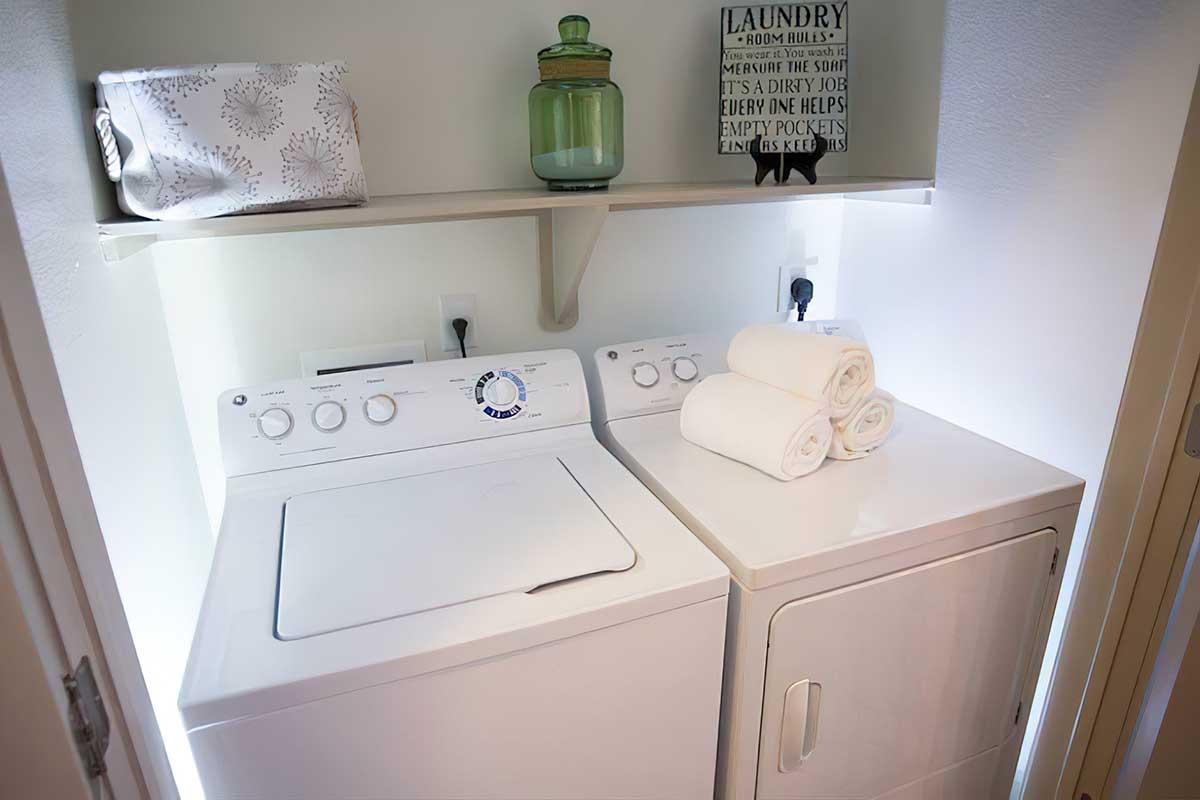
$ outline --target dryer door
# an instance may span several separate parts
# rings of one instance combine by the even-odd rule
[[[938,772],[939,793],[925,794],[919,783],[888,797],[917,797],[988,797],[999,751],[984,754],[1020,732],[1014,720],[1044,606],[1056,536],[1050,529],[915,568],[790,603],[778,610],[771,624],[760,745],[757,798],[876,798]],[[960,770],[946,769],[979,755]]]

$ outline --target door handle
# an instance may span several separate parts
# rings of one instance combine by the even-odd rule
[[[815,749],[818,728],[822,687],[820,683],[805,679],[793,683],[785,692],[778,770],[783,773],[796,771]]]

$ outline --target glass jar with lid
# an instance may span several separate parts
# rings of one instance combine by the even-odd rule
[[[561,41],[538,51],[540,82],[530,91],[529,104],[531,162],[534,173],[547,182],[550,190],[583,190],[604,189],[623,167],[623,98],[620,88],[610,80],[611,49],[588,41],[590,22],[582,15],[567,15],[558,24]]]

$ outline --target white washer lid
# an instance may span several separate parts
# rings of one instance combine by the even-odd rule
[[[545,584],[594,573],[629,569],[637,559],[633,550],[558,457],[536,456],[293,496],[285,503],[275,632],[283,640],[297,639],[505,593],[526,591]]]

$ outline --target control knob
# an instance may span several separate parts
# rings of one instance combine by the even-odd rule
[[[272,407],[258,414],[257,426],[261,434],[268,439],[275,440],[281,439],[289,434],[293,426],[293,418],[287,410],[277,407]]]
[[[672,372],[677,379],[684,382],[689,382],[695,379],[699,372],[698,367],[693,359],[685,356],[675,358],[672,362]]]
[[[518,395],[518,388],[509,378],[499,377],[487,385],[485,389],[485,398],[495,407],[509,406],[516,402]]]
[[[658,369],[652,363],[642,361],[634,365],[631,370],[633,381],[639,386],[646,388],[652,387],[658,383],[660,375]]]
[[[320,403],[314,408],[312,418],[314,426],[322,432],[334,432],[341,428],[346,418],[345,411],[341,404],[335,401],[325,401]]]
[[[364,404],[364,414],[370,422],[381,425],[390,422],[396,415],[397,407],[394,399],[386,394],[379,394],[369,397]]]

